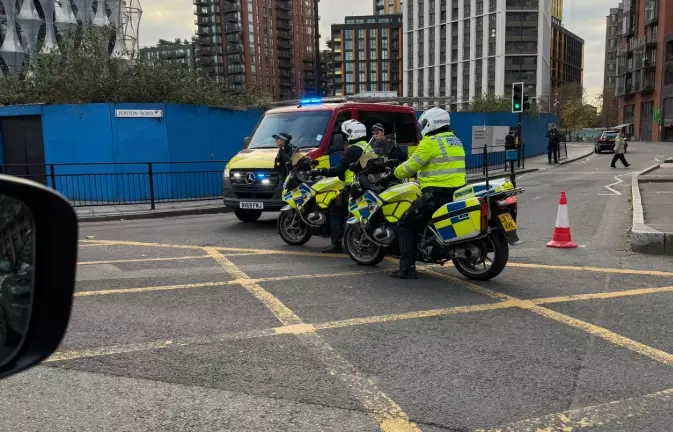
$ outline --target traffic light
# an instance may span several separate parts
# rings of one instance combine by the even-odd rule
[[[519,113],[523,112],[523,83],[522,82],[518,83],[512,83],[512,113]]]
[[[523,111],[528,111],[530,110],[530,106],[529,97],[527,93],[524,93],[523,98]]]

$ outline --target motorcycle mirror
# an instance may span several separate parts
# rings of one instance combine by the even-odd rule
[[[0,235],[5,239],[13,239],[13,247],[3,244],[0,248],[0,274],[2,278],[0,285],[0,323],[5,331],[0,332],[0,379],[19,372],[39,363],[53,353],[59,345],[68,325],[72,303],[75,279],[78,235],[78,225],[76,213],[64,197],[43,185],[27,180],[0,174]]]

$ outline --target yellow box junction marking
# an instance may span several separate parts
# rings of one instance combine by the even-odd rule
[[[409,419],[408,415],[391,399],[379,390],[373,382],[358,372],[347,360],[342,357],[319,335],[315,331],[305,333],[293,332],[304,345],[312,350],[328,369],[329,373],[344,382],[367,410],[377,421],[383,432],[404,432],[421,431]],[[237,279],[241,280],[241,285],[264,304],[276,317],[282,324],[300,329],[307,330],[307,325],[293,312],[278,299],[250,278],[216,249],[212,248],[205,248],[206,253],[210,256]]]
[[[520,421],[496,428],[488,429],[478,429],[473,432],[513,432],[536,431],[544,432],[559,431],[573,431],[605,425],[648,415],[652,409],[656,408],[658,404],[669,402],[673,400],[673,389],[669,389],[650,394],[602,404],[564,411],[537,418]]]
[[[242,280],[236,279],[218,282],[206,282],[144,287],[100,290],[95,290],[77,291],[73,296],[89,296],[127,294],[147,292],[166,291],[223,286],[247,283],[251,281],[256,283],[265,282],[307,279],[313,279],[338,277],[359,275],[387,271],[382,269],[377,270],[345,272],[321,274],[308,274],[281,276]]]
[[[153,262],[169,261],[184,260],[191,260],[211,258],[207,255],[199,255],[197,256],[168,257],[149,258],[127,259],[110,260],[94,261],[86,261],[78,262],[78,265],[100,265],[105,264],[128,263]]]
[[[428,269],[422,269],[421,271],[446,279],[455,281],[464,285],[473,291],[493,298],[516,303],[516,307],[533,312],[539,315],[584,331],[592,335],[597,336],[615,345],[623,347],[647,357],[668,365],[673,366],[673,355],[625,337],[607,329],[537,305],[542,303],[541,298],[537,303],[533,301],[520,299],[501,293],[492,290],[455,277],[447,275]]]

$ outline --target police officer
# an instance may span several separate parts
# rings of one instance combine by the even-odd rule
[[[285,171],[286,163],[290,162],[293,154],[296,148],[291,142],[292,138],[292,135],[282,132],[272,136],[276,140],[276,144],[279,149],[278,154],[275,160],[275,166]]]
[[[401,162],[405,162],[407,159],[407,155],[397,144],[397,143],[389,139],[385,135],[385,131],[383,125],[380,123],[376,123],[371,127],[372,139],[373,137],[372,145],[376,153],[381,156],[384,156],[390,159],[395,159]]]
[[[347,146],[340,162],[334,167],[329,169],[325,168],[317,169],[313,173],[327,177],[338,177],[348,185],[352,184],[354,177],[354,173],[348,169],[350,164],[357,162],[364,152],[373,152],[366,139],[367,133],[365,125],[356,120],[347,120],[341,126],[341,130],[345,136],[347,141]],[[330,207],[329,211],[331,244],[321,251],[327,253],[338,252],[342,251],[341,241],[348,212],[348,193],[346,189],[337,197]]]
[[[418,235],[426,226],[434,212],[443,205],[452,201],[455,190],[465,185],[466,179],[465,153],[462,142],[450,129],[450,114],[441,108],[431,108],[419,117],[419,127],[423,137],[417,149],[406,162],[396,168],[393,174],[400,180],[417,174],[423,195],[413,203],[400,221],[398,233],[401,253],[399,270],[391,274],[391,277],[401,279],[413,279],[417,277],[415,263],[417,240]]]
[[[545,135],[548,139],[548,164],[552,165],[552,154],[554,159],[554,163],[558,165],[560,139],[560,135],[554,124],[551,127]]]

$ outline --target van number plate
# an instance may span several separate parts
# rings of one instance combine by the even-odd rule
[[[257,210],[261,210],[265,207],[264,206],[262,202],[241,202],[240,201],[239,206],[242,209]]]

